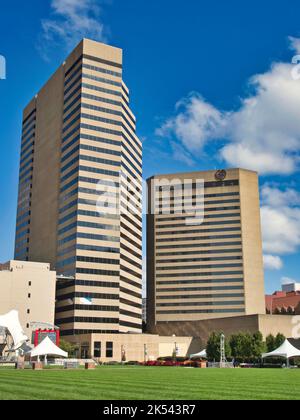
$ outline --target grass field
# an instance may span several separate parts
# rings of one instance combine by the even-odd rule
[[[0,400],[34,399],[49,400],[65,399],[70,400],[198,400],[261,399],[300,399],[300,370],[266,370],[260,369],[246,370],[238,369],[234,370],[167,368],[121,367],[103,367],[92,371],[27,371],[18,371],[7,369],[0,369]]]

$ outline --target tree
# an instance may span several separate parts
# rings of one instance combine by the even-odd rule
[[[279,333],[278,333],[275,339],[275,346],[276,346],[274,350],[278,348],[285,342],[286,338],[283,334]]]
[[[222,333],[219,333],[213,332],[210,336],[208,340],[206,348],[207,356],[209,361],[218,361],[219,363],[221,356],[220,345],[221,337]],[[227,339],[226,341],[225,339],[225,354],[227,358],[231,358],[231,349]]]
[[[66,341],[62,339],[61,338],[59,347],[64,351],[68,353],[69,357],[71,356],[71,357],[76,355],[76,351],[78,350],[78,346],[77,346]]]
[[[261,358],[262,352],[263,354],[266,350],[266,347],[264,341],[262,333],[258,331],[259,332],[257,332],[253,334],[252,345],[252,354],[253,358]]]
[[[272,352],[278,348],[276,345],[276,341],[275,337],[271,334],[266,337],[266,343],[267,351],[268,353]]]

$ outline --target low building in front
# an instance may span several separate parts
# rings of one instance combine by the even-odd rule
[[[176,357],[188,357],[192,354],[200,351],[201,341],[191,336],[180,336],[172,335],[161,336],[154,334],[92,334],[82,335],[68,337],[68,341],[75,345],[76,349],[76,357],[86,359],[92,358],[103,363],[112,362],[139,362],[154,361],[161,357],[173,357],[176,351]]]
[[[31,340],[31,335],[33,330],[32,325],[39,323],[54,325],[55,307],[56,272],[50,270],[50,264],[18,261],[11,261],[0,265],[0,314],[3,315],[13,310],[18,310],[20,322],[26,336]]]

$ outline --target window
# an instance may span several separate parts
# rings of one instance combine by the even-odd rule
[[[31,294],[29,292],[28,294],[28,298],[31,298]]]
[[[95,342],[94,345],[94,357],[96,358],[100,358],[101,356],[101,342]]]
[[[113,358],[113,342],[107,342],[106,345],[106,357],[109,358]]]
[[[30,314],[30,309],[27,309],[27,314]]]
[[[32,284],[31,280],[30,282],[29,280],[28,286],[30,287]]]

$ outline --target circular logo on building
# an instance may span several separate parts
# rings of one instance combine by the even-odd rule
[[[218,170],[215,175],[216,180],[221,181],[225,180],[226,176],[227,176],[227,172],[224,170]]]

